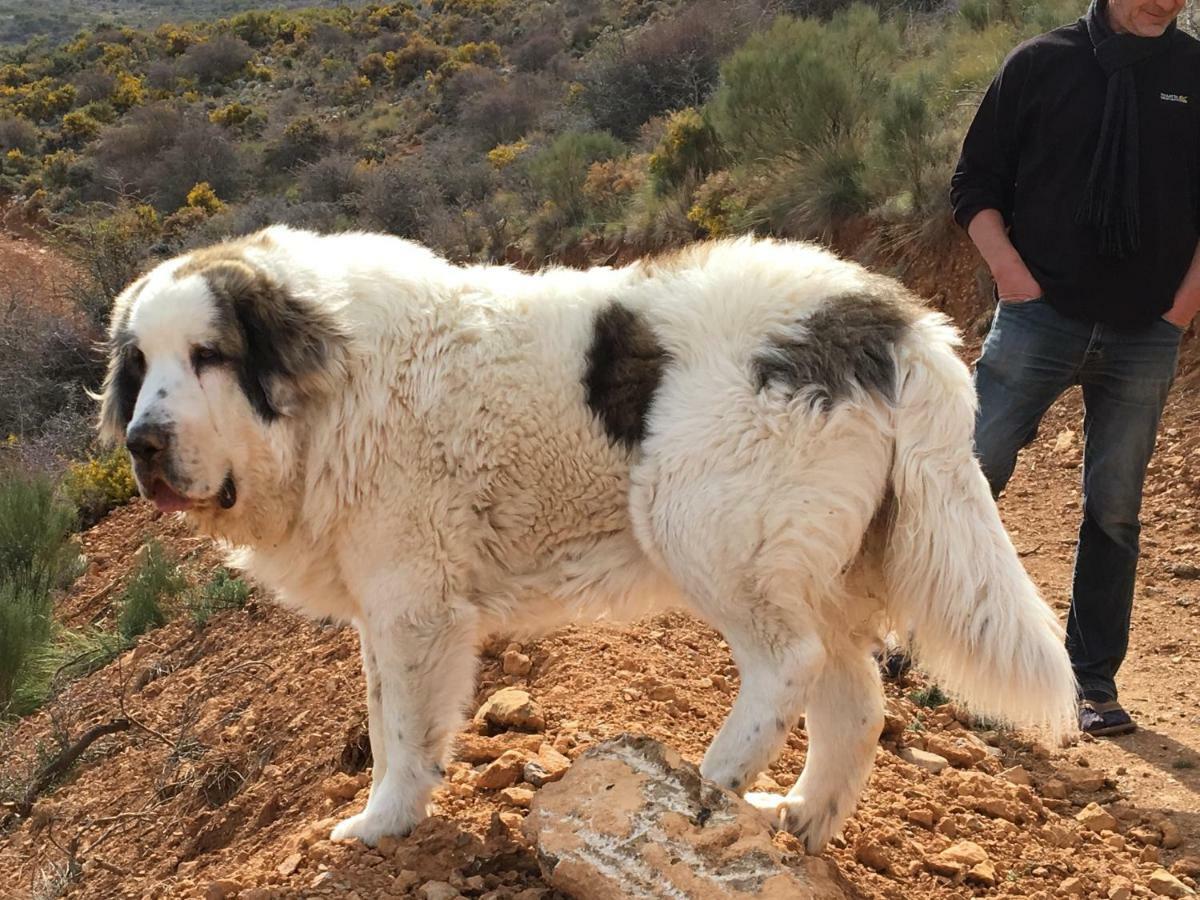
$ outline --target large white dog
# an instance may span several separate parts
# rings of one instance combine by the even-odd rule
[[[361,635],[375,769],[367,808],[334,828],[334,839],[404,834],[424,817],[473,687],[475,646],[489,632],[529,629],[610,611],[627,615],[682,602],[723,633],[740,668],[741,693],[703,760],[704,775],[740,792],[767,766],[802,713],[810,736],[806,767],[789,795],[747,797],[817,853],[850,813],[870,771],[883,716],[882,694],[871,652],[885,626],[911,633],[923,668],[983,714],[1061,734],[1074,727],[1074,683],[1058,624],[1019,563],[971,450],[974,394],[951,327],[891,281],[809,245],[749,239],[703,244],[624,268],[523,274],[504,267],[457,267],[411,242],[368,234],[321,236],[279,227],[162,263],[118,297],[111,324],[111,364],[102,397],[102,431],[128,444],[142,494],[235,548],[235,562],[296,609],[353,622]]]

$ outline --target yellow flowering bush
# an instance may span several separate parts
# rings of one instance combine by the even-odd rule
[[[128,457],[122,448],[116,447],[109,451],[72,464],[68,468],[61,485],[63,495],[75,505],[85,526],[93,524],[114,508],[131,500],[137,492]]]
[[[186,200],[186,207],[203,210],[206,214],[212,214],[221,210],[224,205],[217,196],[209,183],[205,181],[197,184],[189,191]]]
[[[512,164],[529,148],[529,143],[522,139],[512,143],[498,145],[487,152],[487,159],[490,165],[497,170],[501,170]]]

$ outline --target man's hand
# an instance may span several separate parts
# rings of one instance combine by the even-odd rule
[[[1042,288],[1033,276],[1008,238],[1007,230],[1001,213],[994,209],[984,209],[977,213],[968,225],[968,234],[979,250],[990,270],[996,283],[998,297],[1003,302],[1023,302],[1042,296]]]
[[[1174,295],[1172,307],[1161,317],[1182,330],[1186,330],[1200,310],[1200,243],[1199,241],[1192,262],[1182,282]]]
[[[1042,296],[1042,288],[1022,260],[1014,254],[1011,259],[993,271],[998,296],[1001,302],[1025,302]]]
[[[1183,330],[1187,330],[1196,314],[1194,308],[1190,311],[1180,308],[1178,304],[1166,312],[1161,318]]]

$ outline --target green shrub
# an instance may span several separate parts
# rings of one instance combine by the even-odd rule
[[[176,597],[186,588],[186,581],[175,566],[167,557],[160,543],[152,539],[145,545],[141,561],[119,602],[118,632],[125,639],[131,639],[154,627],[166,624],[166,614],[162,605],[163,601]]]
[[[909,699],[918,706],[926,708],[935,708],[949,702],[949,698],[943,693],[939,686],[935,684],[932,684],[925,688],[914,691],[909,695]]]
[[[84,461],[72,463],[64,475],[61,487],[65,497],[73,503],[79,512],[81,525],[88,527],[97,522],[113,509],[131,500],[137,492],[127,452],[121,447],[114,447]]]
[[[838,225],[851,218],[865,214],[870,207],[871,199],[865,183],[866,166],[861,149],[854,140],[847,138],[815,150],[799,163],[781,167],[766,183],[767,189],[751,218],[756,219],[770,232],[781,236],[829,240]]]
[[[8,473],[0,481],[0,711],[12,711],[16,706],[15,699],[29,675],[31,664],[48,642],[52,632],[52,591],[64,584],[77,569],[78,553],[72,539],[75,513],[55,496],[52,484],[47,478]]]
[[[190,593],[187,600],[188,611],[197,627],[203,627],[213,613],[223,610],[244,608],[250,594],[250,586],[240,578],[233,575],[223,567],[217,570],[211,579],[202,589]]]
[[[878,114],[873,142],[872,174],[889,193],[898,191],[910,195],[912,208],[925,206],[931,192],[942,195],[944,185],[931,183],[930,175],[948,154],[948,142],[940,140],[942,126],[936,117],[930,101],[934,88],[931,76],[924,74],[914,79],[896,81],[885,96]]]
[[[567,225],[581,224],[588,217],[589,205],[584,189],[590,168],[593,163],[623,155],[624,148],[621,142],[606,132],[569,132],[562,135],[533,158],[529,165],[531,181],[541,196],[551,202]]]
[[[861,128],[893,62],[899,40],[894,26],[881,24],[875,11],[856,5],[825,26],[818,22],[780,17],[768,31],[753,36],[722,65],[722,86],[712,102],[712,121],[725,144],[742,160],[802,159],[808,148],[834,145]]]

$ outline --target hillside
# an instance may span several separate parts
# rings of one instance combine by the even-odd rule
[[[152,26],[165,22],[186,22],[215,19],[262,7],[262,0],[39,0],[35,4],[24,0],[0,0],[0,48],[22,45],[33,40],[41,40],[51,45],[60,44],[82,30],[100,24]],[[270,6],[281,9],[341,5],[335,0],[276,0]]]

